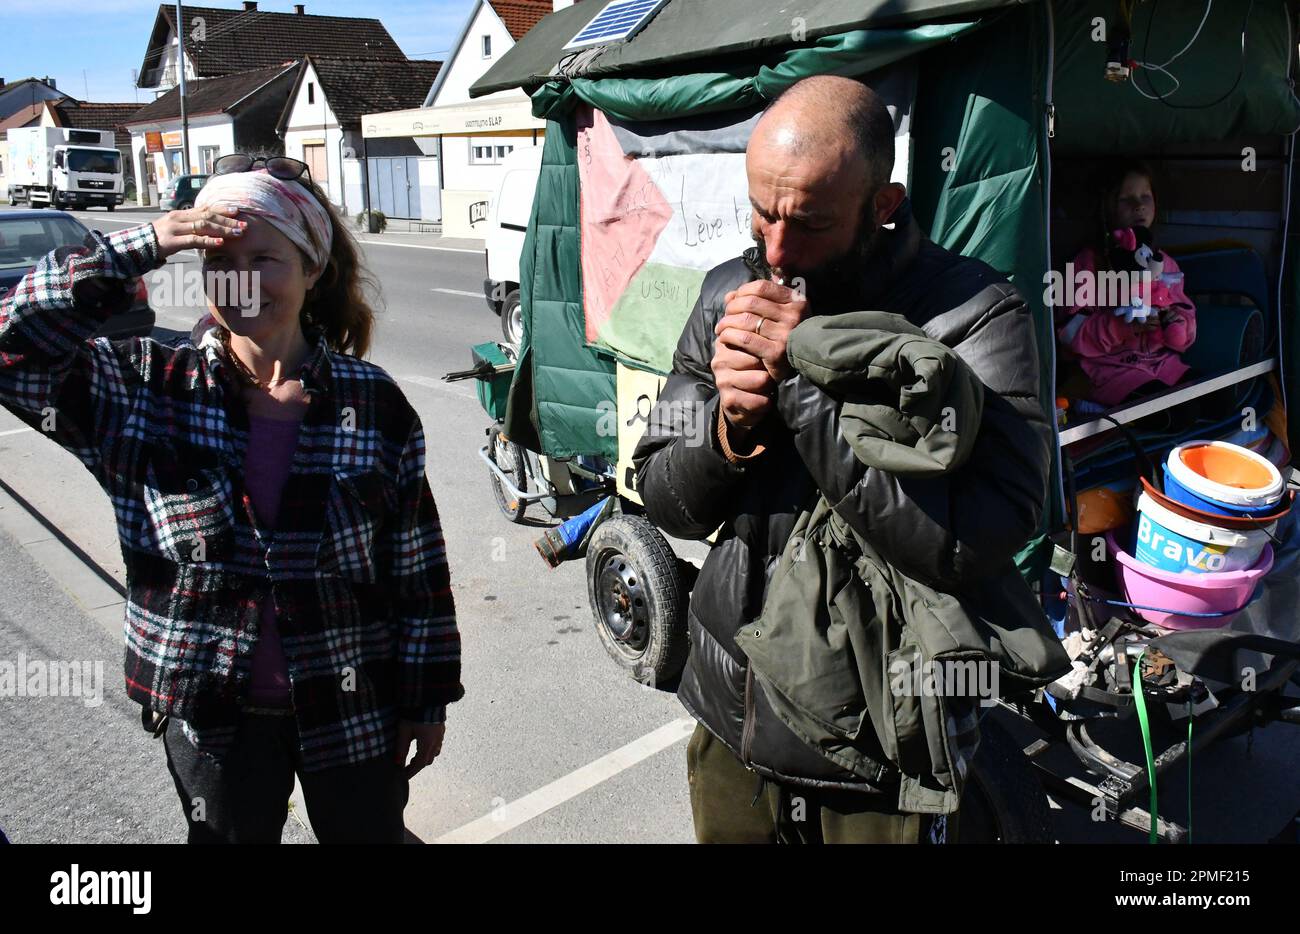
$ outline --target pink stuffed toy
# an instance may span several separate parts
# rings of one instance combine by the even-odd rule
[[[1175,385],[1189,370],[1178,355],[1195,341],[1196,332],[1195,308],[1184,292],[1183,276],[1174,259],[1154,248],[1149,228],[1139,226],[1112,230],[1104,258],[1092,247],[1086,247],[1072,260],[1076,276],[1089,280],[1094,286],[1087,297],[1074,300],[1058,320],[1058,339],[1077,360],[1092,386],[1091,400],[1109,406],[1117,404],[1148,383]],[[1128,273],[1119,287],[1120,295],[1107,294],[1107,273]],[[1118,284],[1111,280],[1109,290]]]
[[[1166,256],[1153,245],[1150,230],[1143,226],[1112,230],[1110,256],[1112,270],[1134,273],[1129,304],[1116,307],[1113,312],[1127,323],[1135,321],[1146,322],[1148,318],[1176,303],[1170,284],[1181,282],[1181,273],[1166,273]]]

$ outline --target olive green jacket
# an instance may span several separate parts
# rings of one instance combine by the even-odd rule
[[[907,576],[885,561],[867,538],[855,531],[823,496],[800,517],[773,573],[760,618],[736,636],[777,715],[802,740],[826,758],[869,780],[896,770],[900,775],[899,808],[911,812],[950,813],[957,810],[970,760],[978,743],[978,711],[1011,690],[1042,685],[1059,676],[1070,664],[1028,586],[1011,593],[996,622],[981,615],[953,588],[937,589]],[[958,470],[970,454],[981,422],[985,388],[958,355],[896,314],[866,311],[808,319],[791,333],[787,356],[794,368],[840,402],[839,431],[863,465],[920,481]],[[871,757],[882,749],[889,763]]]

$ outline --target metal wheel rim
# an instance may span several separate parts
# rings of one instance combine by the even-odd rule
[[[494,437],[493,452],[493,460],[501,471],[511,477],[515,487],[520,488],[519,478],[515,476],[515,461],[511,454],[510,445],[499,433]],[[492,476],[492,481],[508,511],[515,512],[519,504],[518,498],[513,498],[495,472]]]
[[[523,335],[522,312],[522,307],[521,303],[516,303],[510,312],[509,321],[509,326],[513,341],[517,344],[521,343]]]
[[[597,602],[600,622],[622,654],[631,659],[640,658],[650,643],[650,615],[642,576],[625,554],[611,548],[599,556],[595,577]]]

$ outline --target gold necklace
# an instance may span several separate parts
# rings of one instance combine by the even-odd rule
[[[286,382],[292,381],[295,377],[280,377],[265,381],[259,378],[238,356],[233,350],[230,340],[230,331],[225,328],[219,328],[221,342],[226,356],[238,374],[248,383],[258,389],[269,389]]]

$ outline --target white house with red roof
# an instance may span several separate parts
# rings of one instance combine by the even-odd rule
[[[569,6],[576,0],[473,0],[463,27],[420,109],[367,114],[362,121],[368,148],[394,137],[426,137],[438,140],[443,233],[447,236],[483,237],[489,200],[495,193],[503,175],[502,162],[514,149],[541,145],[545,122],[532,117],[530,100],[522,91],[512,90],[471,100],[468,88],[526,33],[553,10]]]

